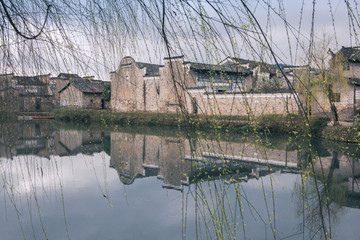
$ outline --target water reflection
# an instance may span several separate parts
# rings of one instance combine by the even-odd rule
[[[101,234],[112,240],[122,234],[124,238],[191,239],[228,239],[232,238],[257,239],[271,238],[276,239],[350,239],[357,230],[354,224],[360,215],[360,192],[359,183],[360,169],[358,147],[324,142],[294,142],[285,137],[267,140],[237,136],[189,136],[180,132],[124,128],[120,131],[110,132],[99,130],[71,130],[59,129],[48,122],[1,123],[0,145],[2,192],[5,200],[0,206],[10,217],[1,220],[3,225],[0,230],[13,229],[4,239],[24,238],[29,239],[99,239]],[[99,226],[89,235],[83,235],[87,224]],[[142,235],[136,230],[141,225],[149,234]],[[63,230],[60,234],[55,228],[61,225]],[[161,234],[153,229],[163,229]],[[121,224],[123,228],[112,227]],[[79,223],[80,215],[84,224]]]

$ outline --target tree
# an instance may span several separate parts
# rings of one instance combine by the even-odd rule
[[[329,61],[329,47],[333,38],[323,33],[322,38],[315,44],[313,53],[311,59],[314,66],[318,71],[314,80],[314,86],[319,87],[323,93],[324,93],[328,100],[332,116],[333,124],[335,126],[339,124],[339,116],[337,108],[335,103],[340,99],[337,93],[341,92],[341,90],[346,84],[346,80],[343,74],[343,64],[342,57],[340,56],[331,55],[331,59]]]

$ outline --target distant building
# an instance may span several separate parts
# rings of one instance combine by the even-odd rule
[[[62,89],[58,91],[60,100],[60,107],[69,108],[97,109],[105,108],[105,104],[102,96],[104,89],[104,83],[99,80],[93,80],[86,78],[74,78],[69,81]]]
[[[52,87],[52,91],[53,91],[56,104],[56,107],[60,107],[60,95],[59,91],[65,87],[71,80],[77,79],[81,79],[81,77],[77,74],[61,73],[56,77],[50,77],[49,80]]]
[[[0,77],[0,97],[1,109],[5,111],[28,112],[36,112],[49,111],[54,108],[54,97],[53,93],[50,89],[48,82],[49,82],[49,75],[29,76],[14,76],[14,74],[2,74]]]
[[[112,110],[117,111],[129,112],[142,111],[172,113],[184,110],[190,113],[237,115],[246,115],[250,113],[257,115],[264,113],[275,113],[298,112],[293,95],[286,92],[260,92],[264,85],[261,81],[274,78],[276,71],[272,66],[264,64],[260,65],[251,60],[246,63],[234,58],[227,58],[219,64],[208,64],[184,61],[183,55],[164,59],[164,65],[137,62],[131,57],[125,57],[121,60],[119,68],[111,74]],[[256,89],[256,80],[262,86]]]
[[[358,113],[360,109],[360,47],[342,47],[338,52],[334,53],[329,49],[328,53],[331,55],[329,72],[335,71],[335,69],[340,67],[342,74],[346,81],[339,81],[335,87],[335,105],[341,116],[346,117],[351,117]],[[329,105],[330,104],[324,105],[325,111],[330,112]]]
[[[238,66],[250,72],[252,76],[252,87],[251,85],[252,92],[273,93],[286,92],[288,88],[286,81],[279,81],[279,78],[277,76],[277,71],[276,67],[266,63],[262,62],[258,62],[250,60],[239,58],[231,57],[227,57],[218,64],[225,66]]]

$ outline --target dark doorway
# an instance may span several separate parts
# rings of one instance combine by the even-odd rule
[[[41,109],[41,99],[40,98],[36,98],[35,101],[35,109],[36,111],[40,111]]]
[[[101,108],[104,109],[105,109],[105,103],[104,99],[101,99]]]
[[[197,114],[198,112],[198,108],[197,99],[196,98],[192,98],[191,102],[192,102],[193,109],[193,113]]]

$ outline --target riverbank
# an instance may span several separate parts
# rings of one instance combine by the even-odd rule
[[[301,132],[311,133],[315,135],[319,134],[328,123],[329,119],[325,117],[317,116],[313,116],[309,119],[309,123],[305,123],[301,116],[292,114],[285,115],[275,114],[268,114],[253,118],[246,116],[233,116],[213,115],[209,116],[193,114],[182,114],[139,112],[114,112],[107,110],[62,109],[58,109],[51,112],[57,121],[79,124],[95,123],[106,127],[108,125],[134,125],[180,128],[184,130],[213,130],[231,133],[240,133],[244,134],[249,133],[282,134],[297,134]]]
[[[350,124],[335,126],[328,126],[323,129],[322,134],[321,133],[322,138],[333,141],[343,142],[352,143],[360,143],[360,127],[359,123],[355,123],[350,125]]]

